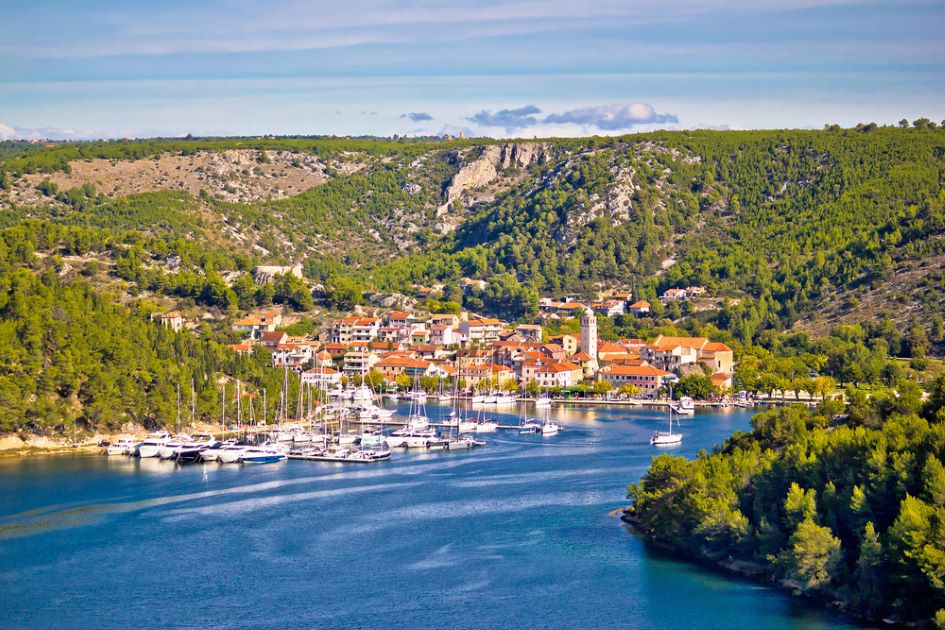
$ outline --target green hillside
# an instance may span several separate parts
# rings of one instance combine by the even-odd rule
[[[856,129],[662,132],[613,138],[488,141],[391,140],[334,138],[186,139],[64,144],[53,148],[6,142],[0,155],[0,223],[7,252],[0,280],[23,287],[19,309],[3,311],[11,357],[44,347],[44,363],[7,362],[9,399],[28,399],[36,417],[80,417],[91,426],[101,421],[86,408],[124,409],[112,419],[161,417],[142,397],[130,403],[99,405],[99,394],[76,394],[92,376],[66,377],[47,366],[62,364],[51,338],[76,334],[93,343],[81,318],[52,319],[61,330],[32,335],[21,316],[52,309],[49,291],[80,312],[99,312],[144,351],[182,366],[181,377],[235,370],[207,345],[199,370],[161,350],[162,338],[145,319],[155,308],[209,310],[220,319],[200,331],[200,345],[232,341],[225,320],[260,304],[283,303],[296,311],[349,306],[370,294],[413,293],[413,284],[444,285],[430,308],[443,308],[442,300],[519,320],[533,319],[539,296],[573,292],[592,297],[600,287],[627,286],[654,304],[654,317],[601,319],[602,337],[646,336],[675,331],[710,335],[734,344],[740,357],[757,356],[758,371],[741,375],[743,382],[762,391],[815,369],[842,382],[895,383],[898,375],[922,372],[943,351],[945,299],[945,130],[928,126],[896,128],[867,125]],[[226,192],[249,182],[264,190],[267,174],[258,167],[277,159],[286,172],[302,171],[317,157],[320,183],[301,192],[236,201]],[[136,170],[157,169],[160,157],[229,156],[237,168],[214,174],[215,161],[178,162],[174,170],[190,168],[200,193],[160,183],[176,173],[160,173],[146,185],[134,179]],[[256,264],[303,263],[308,283],[292,280],[256,288],[250,273]],[[705,285],[711,298],[704,304],[659,305],[655,297],[670,286]],[[486,278],[487,289],[462,292],[457,284],[462,277]],[[103,362],[96,367],[108,382],[119,382],[120,363]],[[116,388],[126,395],[158,386],[140,381]],[[889,356],[914,360],[905,367],[885,367]]]

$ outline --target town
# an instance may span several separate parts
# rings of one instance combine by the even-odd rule
[[[270,352],[272,367],[298,373],[302,382],[323,390],[335,390],[365,380],[380,391],[407,389],[415,383],[429,392],[445,386],[468,392],[517,392],[537,397],[542,392],[569,398],[582,392],[623,398],[652,399],[665,395],[667,387],[688,375],[698,375],[712,382],[708,400],[725,401],[733,394],[734,353],[730,346],[701,337],[659,336],[650,340],[638,339],[600,340],[598,333],[598,316],[649,315],[651,304],[644,300],[632,301],[631,291],[613,290],[601,293],[596,301],[581,300],[575,295],[541,299],[537,321],[545,323],[575,318],[581,323],[579,332],[549,335],[541,323],[511,323],[465,311],[457,313],[429,313],[358,307],[357,312],[329,321],[319,330],[307,335],[291,335],[286,331],[289,315],[275,308],[252,312],[230,323],[230,329],[245,337],[229,347],[236,353]],[[702,286],[667,290],[660,299],[666,303],[706,294]],[[179,310],[159,315],[164,325],[180,331],[186,320]],[[418,295],[430,294],[426,287],[418,287]]]

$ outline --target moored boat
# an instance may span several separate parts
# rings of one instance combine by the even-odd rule
[[[160,451],[163,448],[172,440],[171,435],[165,432],[153,433],[147,438],[136,446],[136,452],[139,457],[146,458],[159,457]]]
[[[242,464],[264,464],[281,462],[287,459],[286,453],[282,450],[270,445],[265,445],[261,446],[256,446],[248,448],[243,452],[238,461]]]
[[[105,454],[110,456],[127,455],[133,454],[136,446],[135,440],[131,438],[120,438],[116,443],[110,444],[105,448]]]

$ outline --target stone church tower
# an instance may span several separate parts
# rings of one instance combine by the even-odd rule
[[[596,365],[598,357],[598,335],[596,315],[591,308],[587,308],[584,313],[581,319],[581,343],[580,350],[591,358]]]

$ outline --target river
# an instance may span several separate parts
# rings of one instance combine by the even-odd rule
[[[607,513],[625,504],[625,486],[641,477],[655,451],[646,438],[666,422],[663,412],[624,408],[554,409],[567,430],[551,438],[503,433],[485,436],[489,446],[470,452],[396,452],[392,460],[367,466],[298,462],[252,467],[204,463],[181,468],[169,462],[96,456],[54,457],[0,461],[0,626],[40,628],[175,627],[595,628],[839,628],[848,622],[834,612],[823,611],[778,590],[683,562],[651,548]],[[700,412],[683,422],[684,443],[667,451],[690,457],[748,426],[750,411]],[[514,408],[498,416],[506,423],[518,422]]]

